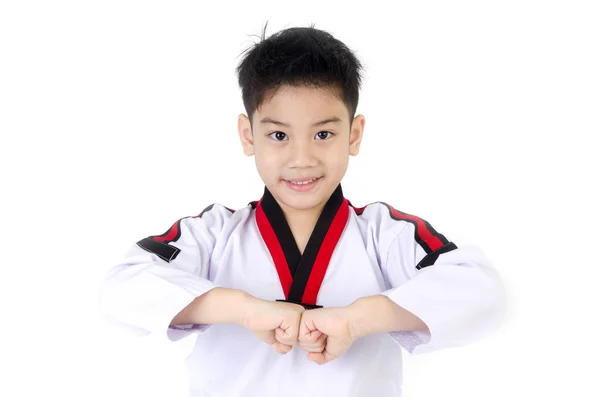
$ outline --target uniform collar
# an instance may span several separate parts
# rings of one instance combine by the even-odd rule
[[[273,259],[279,275],[285,298],[292,302],[314,305],[316,301],[317,295],[331,257],[345,227],[348,219],[349,208],[348,201],[344,198],[341,185],[338,185],[326,203],[314,227],[303,254],[301,254],[281,208],[266,186],[262,198],[258,203],[256,217],[259,230]]]

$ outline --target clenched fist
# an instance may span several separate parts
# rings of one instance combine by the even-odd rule
[[[245,303],[242,325],[251,331],[262,341],[266,343],[279,353],[284,354],[289,352],[295,345],[308,352],[308,359],[318,364],[325,364],[341,356],[354,342],[359,336],[352,329],[352,307],[331,308],[325,308],[306,310],[301,305],[285,302],[275,302],[258,299],[250,296]]]
[[[358,337],[353,330],[351,316],[351,309],[347,307],[341,308],[325,308],[303,311],[300,321],[298,340],[299,347],[300,347],[308,352],[308,359],[320,365],[327,363],[341,356],[354,342]]]
[[[245,303],[244,313],[242,321],[242,325],[251,331],[261,340],[269,345],[279,353],[284,354],[290,351],[294,345],[298,344],[298,335],[301,316],[305,310],[301,305],[285,302],[274,302],[258,299],[253,297],[249,297]]]

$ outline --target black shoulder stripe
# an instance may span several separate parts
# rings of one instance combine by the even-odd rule
[[[155,254],[162,259],[169,262],[176,258],[180,251],[180,249],[169,244],[169,243],[178,241],[181,236],[181,223],[182,219],[191,218],[201,218],[206,213],[213,209],[215,204],[213,203],[205,208],[199,215],[181,218],[172,225],[167,231],[160,235],[153,235],[145,238],[137,242],[137,245],[148,252]],[[233,213],[234,211],[228,208],[227,209]]]
[[[356,214],[360,216],[368,206],[372,204],[372,203],[362,207],[357,207],[353,206],[351,202],[349,201],[348,200],[348,205],[354,210]]]
[[[195,218],[200,218],[204,215],[203,214],[209,211],[214,207],[214,203],[205,208],[199,215],[192,217]]]
[[[428,254],[417,264],[416,268],[419,269],[433,265],[441,254],[457,249],[457,247],[454,243],[450,242],[442,247]]]
[[[167,262],[169,262],[176,258],[180,251],[180,249],[174,246],[164,243],[156,241],[149,237],[141,240],[137,243],[138,246],[147,251],[151,253],[155,254]]]

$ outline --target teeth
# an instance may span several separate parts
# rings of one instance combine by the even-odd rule
[[[297,185],[304,185],[310,183],[311,183],[317,180],[319,178],[315,178],[307,181],[301,182],[294,182],[290,181],[290,183]]]

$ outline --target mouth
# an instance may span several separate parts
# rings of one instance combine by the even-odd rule
[[[291,189],[295,191],[305,192],[311,190],[322,178],[322,176],[318,177],[312,177],[293,179],[284,179],[285,184]]]
[[[285,179],[283,180],[291,184],[298,185],[304,185],[312,183],[322,178],[323,177],[309,177],[311,178],[305,178],[293,179],[287,180]]]

